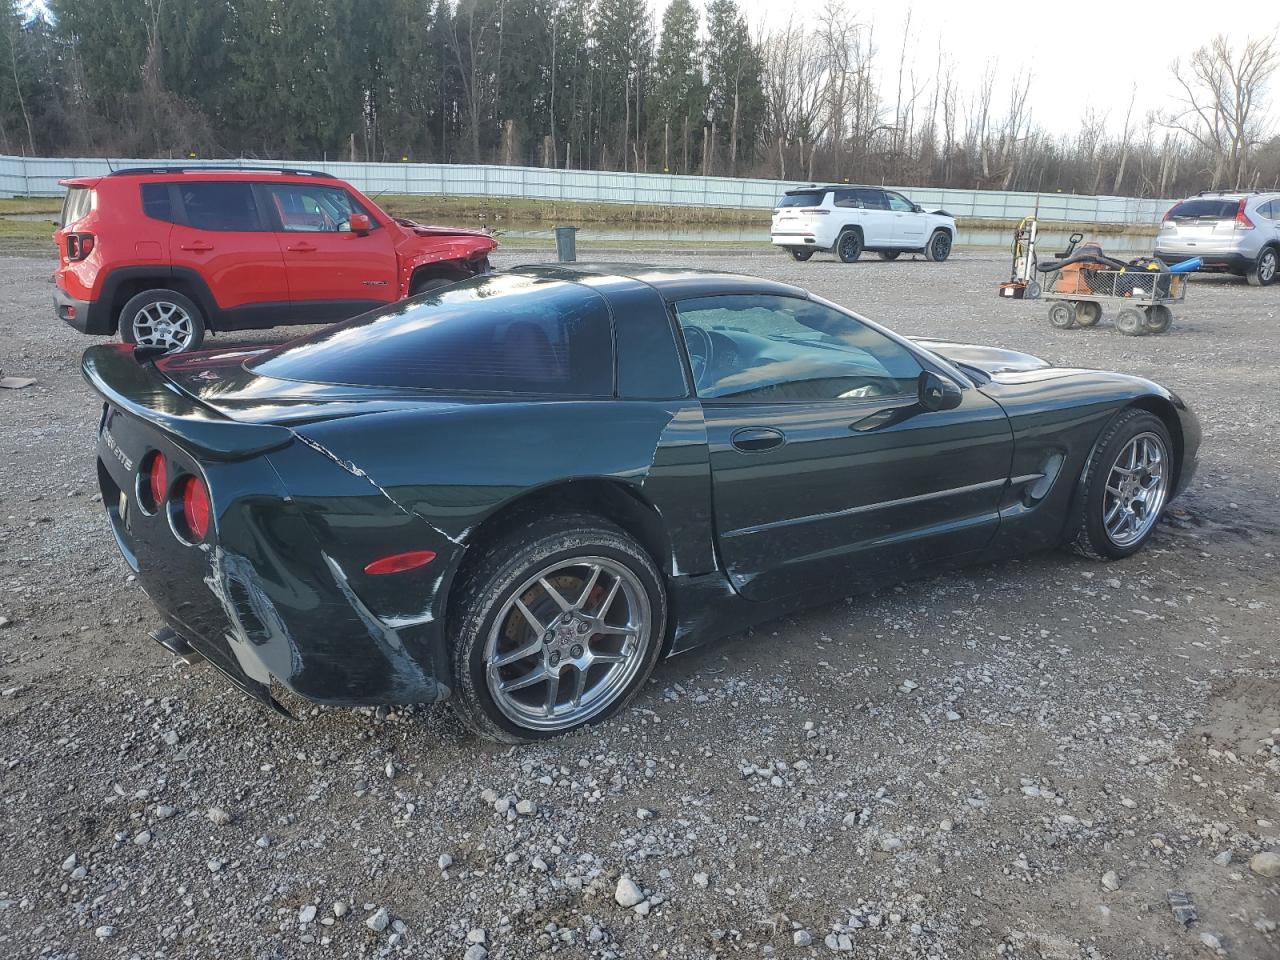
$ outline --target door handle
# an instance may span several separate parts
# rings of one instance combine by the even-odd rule
[[[187,251],[206,252],[214,249],[213,245],[206,242],[197,240],[189,243],[180,244],[180,249]]]
[[[730,442],[739,451],[748,453],[763,452],[784,445],[786,437],[781,431],[773,428],[758,427],[754,428],[743,428],[736,431],[731,435]]]
[[[316,246],[306,242],[302,242],[300,243],[286,246],[286,250],[293,252],[314,252],[317,248]]]

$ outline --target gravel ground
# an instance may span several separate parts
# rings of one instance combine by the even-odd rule
[[[918,261],[796,264],[778,255],[693,252],[666,259],[793,280],[908,333],[1003,345],[1067,364],[1123,369],[1162,380],[1198,408],[1207,436],[1196,486],[1139,557],[1107,565],[1056,553],[967,570],[815,609],[665,663],[630,711],[601,727],[533,748],[497,749],[465,734],[445,706],[399,711],[308,710],[301,724],[268,716],[209,670],[178,665],[145,637],[159,622],[117,555],[96,499],[92,444],[99,409],[77,372],[84,339],[51,317],[47,260],[0,259],[0,368],[39,383],[0,396],[0,956],[19,957],[694,957],[1123,957],[1280,957],[1280,861],[1259,854],[1280,850],[1280,523],[1275,489],[1280,455],[1280,291],[1197,277],[1169,335],[1129,339],[1110,327],[1062,332],[1049,328],[1042,307],[996,300],[1004,259],[962,252],[944,266]],[[1179,923],[1166,897],[1185,890],[1198,910],[1198,922]],[[521,250],[497,257],[500,266],[545,255]]]

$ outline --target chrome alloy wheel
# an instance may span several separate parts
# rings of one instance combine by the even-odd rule
[[[636,576],[619,562],[599,556],[584,556],[556,562],[527,579],[500,611],[487,637],[484,655],[488,691],[502,714],[522,727],[547,731],[574,727],[606,709],[625,692],[644,662],[654,636],[649,597]]]
[[[193,341],[195,330],[192,318],[180,305],[169,301],[160,300],[145,305],[134,316],[132,326],[135,345],[145,347],[158,347],[170,351],[180,351],[188,348]]]
[[[1103,502],[1103,525],[1109,539],[1118,547],[1128,547],[1145,537],[1157,521],[1167,498],[1169,481],[1167,452],[1163,440],[1153,432],[1143,432],[1132,438],[1121,450],[1108,474]]]

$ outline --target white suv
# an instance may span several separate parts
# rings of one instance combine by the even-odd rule
[[[808,260],[816,250],[833,251],[843,263],[853,262],[866,250],[875,251],[885,260],[894,260],[903,252],[923,253],[930,261],[945,261],[951,252],[956,230],[955,219],[943,211],[928,212],[899,193],[878,187],[835,185],[815,186],[786,191],[773,212],[771,231],[771,244],[786,248],[797,262]]]

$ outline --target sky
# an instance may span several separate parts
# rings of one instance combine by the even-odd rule
[[[1185,58],[1219,32],[1235,41],[1275,32],[1280,26],[1280,9],[1263,2],[1163,0],[1155,3],[1124,4],[1097,0],[1025,0],[1005,3],[928,0],[870,3],[846,0],[859,19],[874,26],[882,86],[890,103],[895,97],[905,15],[911,9],[913,39],[907,57],[921,79],[933,72],[939,41],[954,60],[962,103],[977,87],[988,62],[998,60],[996,102],[1004,102],[1013,77],[1021,70],[1031,69],[1035,122],[1053,134],[1075,133],[1086,103],[1110,113],[1108,129],[1120,133],[1133,87],[1138,88],[1133,117],[1139,122],[1148,109],[1172,109],[1178,105],[1169,66],[1175,57]],[[753,28],[784,24],[790,16],[817,24],[825,0],[737,0]],[[1273,132],[1280,132],[1280,80],[1270,100]],[[660,13],[667,0],[655,0]]]

